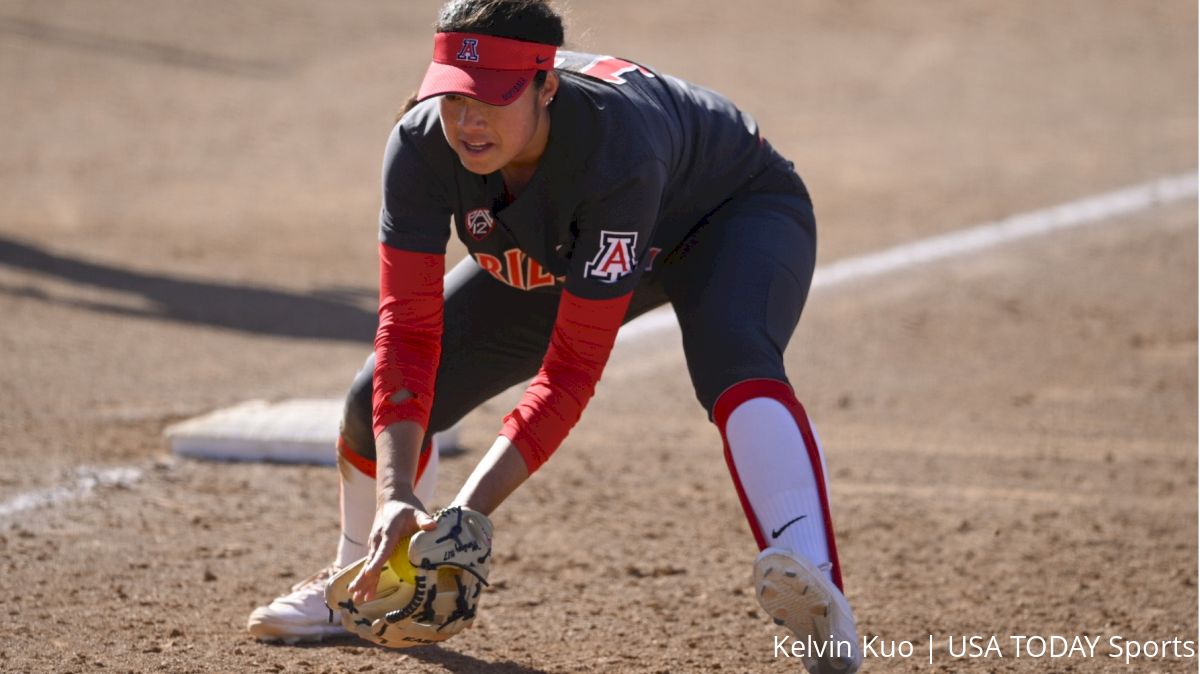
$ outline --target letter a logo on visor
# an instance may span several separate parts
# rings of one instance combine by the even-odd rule
[[[462,46],[456,56],[456,60],[478,62],[480,59],[478,53],[478,39],[467,38],[462,40]]]
[[[436,33],[434,39],[433,58],[418,93],[418,101],[444,94],[456,94],[470,97],[491,105],[504,106],[513,103],[530,84],[538,71],[553,70],[557,48],[553,45],[478,34],[462,33]]]

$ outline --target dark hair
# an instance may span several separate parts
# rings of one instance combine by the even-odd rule
[[[564,42],[564,26],[562,16],[555,11],[547,0],[449,0],[442,8],[435,26],[436,32],[468,32],[553,45],[560,48]]]
[[[563,18],[551,5],[550,0],[448,0],[440,11],[435,26],[435,32],[460,32],[481,34],[553,45],[557,47],[563,46],[565,32]],[[547,75],[546,71],[538,71],[532,85],[539,89],[544,85]],[[416,93],[408,98],[397,118],[408,112],[416,103]]]

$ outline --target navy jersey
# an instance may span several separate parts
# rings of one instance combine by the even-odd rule
[[[418,253],[444,254],[452,217],[459,238],[479,265],[505,284],[526,290],[567,291],[583,299],[609,299],[628,294],[657,260],[673,251],[707,214],[733,196],[748,191],[806,194],[803,185],[788,163],[760,135],[753,119],[717,93],[619,58],[561,51],[555,64],[562,83],[549,111],[551,122],[548,144],[532,179],[516,199],[509,202],[501,174],[477,175],[464,168],[442,134],[436,98],[417,104],[394,128],[385,154],[380,240],[388,246]]]

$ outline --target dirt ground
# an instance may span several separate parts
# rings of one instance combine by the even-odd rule
[[[330,468],[193,462],[169,456],[161,429],[180,418],[252,398],[339,397],[369,349],[373,326],[379,157],[396,108],[424,72],[437,2],[0,0],[0,504],[80,480],[80,471],[132,466],[145,472],[136,483],[97,486],[85,500],[0,513],[0,670],[18,672],[570,672],[801,671],[798,661],[773,655],[777,629],[756,606],[748,581],[754,547],[724,466],[719,437],[694,400],[674,333],[621,346],[584,419],[555,458],[496,514],[497,566],[476,627],[443,646],[392,652],[346,639],[298,647],[257,644],[243,630],[248,611],[330,560],[337,540],[336,475]],[[869,658],[863,671],[1194,672],[1196,658],[1105,658],[1107,640],[1197,639],[1197,207],[1194,199],[877,278],[814,291],[788,354],[789,372],[825,443],[846,585],[864,635],[915,643],[914,656]],[[824,263],[1195,168],[1197,161],[1197,6],[1189,0],[1031,0],[900,3],[881,0],[574,2],[569,5],[571,47],[631,57],[728,93],[758,118],[766,136],[796,163],[816,198]],[[467,455],[444,461],[440,497],[448,499],[497,430],[513,391],[467,417]],[[1014,658],[1010,635],[1102,635],[1098,658]],[[998,635],[1006,658],[950,659],[946,637]]]

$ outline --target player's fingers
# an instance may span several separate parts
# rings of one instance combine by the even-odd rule
[[[364,567],[348,587],[350,591],[352,599],[357,603],[365,602],[372,599],[378,582],[378,572],[373,572]]]
[[[364,569],[368,566],[370,561],[375,558],[380,544],[380,540],[382,536],[382,532],[378,529],[373,529],[367,541],[367,546],[365,556],[368,564],[364,564]],[[353,589],[362,577],[362,569],[356,577],[349,587]]]
[[[436,528],[437,524],[436,520],[427,513],[418,509],[416,512],[416,521],[419,528],[426,531],[432,530]]]
[[[364,601],[366,594],[365,590],[369,583],[369,579],[365,578],[366,569],[364,564],[364,568],[360,569],[358,573],[348,586],[348,590],[352,599],[356,602]]]
[[[367,562],[360,571],[357,577],[349,587],[353,599],[357,602],[369,601],[373,597],[380,573],[395,546],[394,540],[385,529],[378,539],[378,543],[368,557]]]

